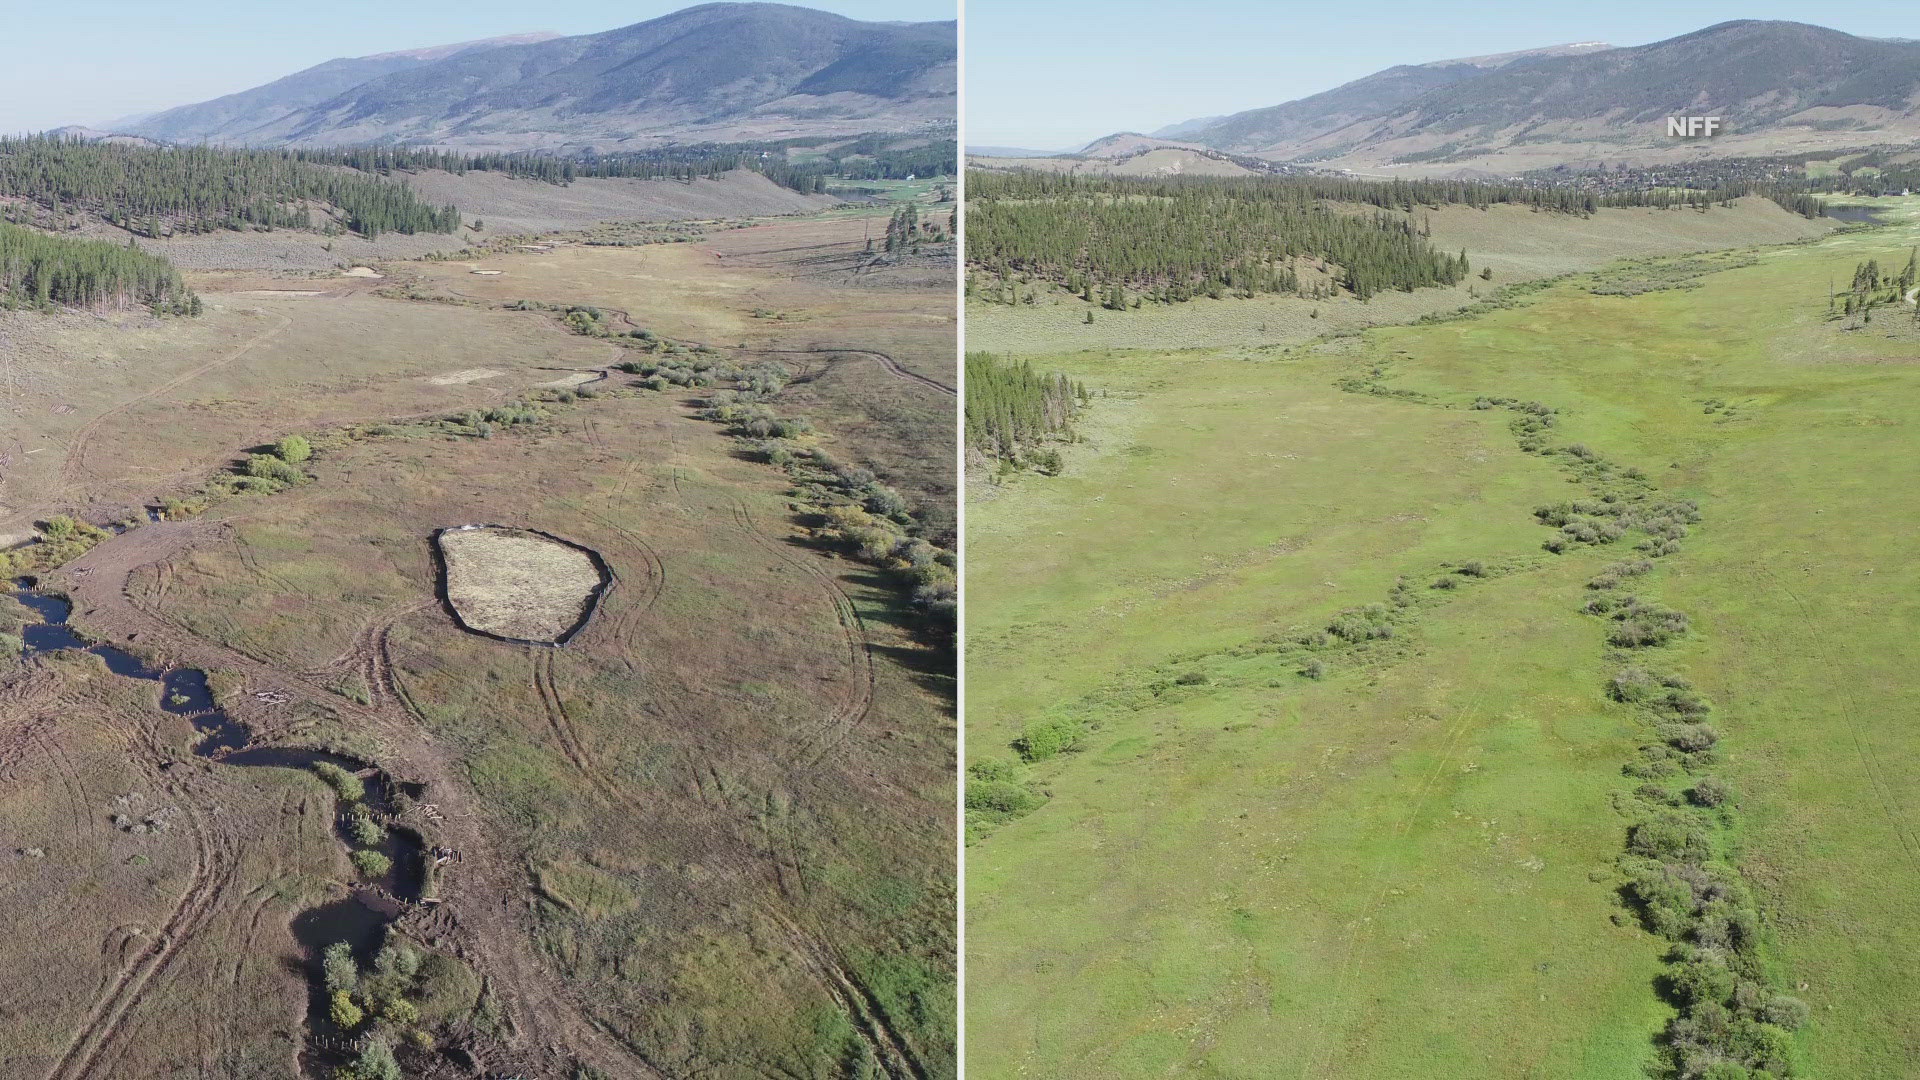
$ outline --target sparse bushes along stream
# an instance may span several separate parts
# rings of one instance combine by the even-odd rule
[[[956,630],[958,590],[954,554],[924,538],[925,526],[905,496],[864,467],[840,462],[827,451],[806,441],[815,433],[811,420],[780,414],[771,404],[792,375],[785,365],[769,360],[733,361],[702,351],[675,348],[661,354],[616,365],[616,369],[640,377],[639,388],[663,391],[667,386],[716,388],[702,399],[700,417],[724,425],[767,463],[781,469],[794,481],[790,494],[818,515],[811,531],[816,539],[849,553],[889,574],[932,631],[946,639]]]
[[[1640,784],[1615,798],[1627,821],[1624,852],[1619,859],[1623,895],[1645,928],[1671,942],[1662,991],[1680,1011],[1661,1035],[1651,1074],[1684,1080],[1784,1080],[1797,1074],[1789,1033],[1807,1019],[1807,1005],[1778,991],[1764,958],[1765,933],[1757,905],[1732,859],[1731,841],[1737,800],[1732,786],[1712,772],[1722,764],[1721,733],[1708,719],[1712,706],[1683,678],[1630,665],[1617,668],[1605,687],[1605,697],[1636,712],[1651,736],[1621,771]],[[1609,621],[1605,643],[1623,655],[1661,648],[1690,632],[1686,614],[1619,588],[1655,569],[1654,561],[1674,554],[1702,516],[1696,501],[1663,495],[1640,469],[1621,468],[1584,444],[1549,446],[1558,412],[1540,403],[1482,396],[1473,409],[1508,408],[1519,414],[1510,426],[1522,451],[1552,457],[1588,492],[1584,498],[1538,507],[1534,519],[1557,533],[1542,545],[1556,555],[1579,546],[1607,546],[1637,535],[1636,549],[1644,557],[1615,561],[1587,582],[1583,613]]]

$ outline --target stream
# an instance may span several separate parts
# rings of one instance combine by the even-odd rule
[[[73,649],[100,657],[113,675],[158,683],[158,708],[187,719],[201,736],[193,751],[195,755],[228,767],[289,769],[312,774],[316,765],[327,762],[363,777],[365,805],[379,822],[391,821],[397,809],[395,782],[364,762],[326,751],[297,747],[251,746],[252,731],[218,707],[202,670],[183,667],[155,668],[121,648],[87,642],[67,624],[72,605],[64,598],[38,590],[33,579],[22,578],[11,595],[40,619],[26,625],[22,634],[25,657]],[[425,887],[425,857],[422,839],[410,829],[390,825],[377,849],[391,860],[391,870],[377,878],[360,877],[350,895],[302,911],[291,921],[292,932],[305,954],[309,979],[308,1033],[337,1048],[339,1032],[330,1019],[327,997],[320,976],[321,951],[328,945],[345,940],[364,966],[383,944],[388,926],[405,910],[405,904],[420,901]],[[334,834],[349,851],[354,850],[343,813],[335,813]]]

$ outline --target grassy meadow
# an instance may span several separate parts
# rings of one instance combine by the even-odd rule
[[[1725,834],[1741,874],[1758,895],[1771,974],[1813,1008],[1793,1045],[1801,1076],[1894,1078],[1920,1075],[1912,952],[1919,945],[1920,737],[1911,734],[1919,537],[1902,479],[1920,373],[1909,308],[1851,332],[1825,318],[1827,284],[1870,256],[1899,266],[1920,236],[1920,200],[1881,200],[1889,225],[1718,261],[1701,277],[1650,267],[1556,282],[1514,307],[1452,322],[1378,329],[1315,349],[1095,350],[1035,356],[1101,392],[1061,477],[1024,476],[989,488],[969,507],[969,759],[994,762],[1050,799],[1023,818],[975,820],[968,864],[970,1070],[979,1077],[1638,1077],[1674,1007],[1660,993],[1665,943],[1643,929],[1617,896],[1628,819],[1615,807],[1646,729],[1633,710],[1607,700],[1607,622],[1580,614],[1590,577],[1630,552],[1627,543],[1547,553],[1533,507],[1578,496],[1556,461],[1519,451],[1505,410],[1470,407],[1481,394],[1541,401],[1560,410],[1554,445],[1581,443],[1699,505],[1705,521],[1634,590],[1691,615],[1692,629],[1647,663],[1686,674],[1717,707],[1724,775],[1738,792]],[[1314,672],[1272,643],[1388,595],[1402,576],[1410,599],[1391,639],[1329,651]],[[1011,766],[1022,736],[1064,721],[1089,731],[1070,751]],[[1597,296],[1595,284],[1663,280],[1683,287]]]

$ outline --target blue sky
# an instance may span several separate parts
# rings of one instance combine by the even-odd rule
[[[1625,46],[1649,43],[1733,19],[1778,19],[1809,22],[1865,36],[1920,38],[1920,4],[1891,0],[1602,0],[1580,4],[1552,0],[1452,0],[1443,3],[1412,0],[1211,0],[1195,4],[1161,0],[966,0],[966,118],[968,143],[1052,150],[1075,148],[1094,138],[1122,130],[1148,131],[1183,120],[1282,103],[1321,91],[1390,66],[1585,41]]]
[[[533,31],[549,31],[570,35],[595,32],[639,22],[694,5],[695,0],[324,0],[316,5],[283,0],[0,0],[0,39],[8,44],[7,62],[0,66],[0,133],[18,133],[77,123],[97,125],[124,116],[200,101],[256,86],[323,61]],[[808,0],[802,5],[865,20],[917,21],[955,18],[957,0]]]

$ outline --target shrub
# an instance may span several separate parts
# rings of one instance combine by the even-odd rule
[[[1683,613],[1632,597],[1627,597],[1621,604],[1611,609],[1611,616],[1618,624],[1609,632],[1608,643],[1625,648],[1660,646],[1687,632],[1689,625],[1688,619]]]
[[[1809,1007],[1804,1001],[1788,995],[1776,995],[1764,1005],[1760,1011],[1761,1019],[1765,1022],[1776,1026],[1787,1031],[1794,1031],[1805,1025],[1810,1015]]]
[[[333,762],[322,761],[316,763],[313,767],[315,773],[334,790],[339,799],[349,802],[357,802],[364,797],[364,785],[359,777]]]
[[[1666,725],[1660,733],[1669,745],[1686,752],[1696,752],[1705,750],[1713,746],[1718,740],[1717,730],[1712,725],[1700,723]]]
[[[1209,678],[1205,673],[1197,671],[1189,671],[1178,676],[1175,681],[1177,685],[1202,685],[1209,682]]]
[[[1471,560],[1458,567],[1458,573],[1462,575],[1477,578],[1483,578],[1487,576],[1489,570],[1482,560]]]
[[[1607,684],[1607,696],[1613,700],[1626,703],[1640,703],[1646,701],[1653,693],[1657,685],[1655,678],[1644,670],[1637,667],[1629,667],[1620,670],[1610,677]]]
[[[1733,790],[1724,780],[1708,775],[1698,780],[1688,792],[1690,799],[1698,805],[1705,807],[1716,807],[1728,802],[1733,798]]]
[[[1641,913],[1650,930],[1671,940],[1680,941],[1691,928],[1696,896],[1692,885],[1671,868],[1658,863],[1647,862],[1640,865],[1634,870],[1624,888],[1627,894],[1640,905]]]
[[[395,941],[391,941],[383,946],[375,958],[374,966],[376,973],[383,977],[398,976],[409,979],[418,972],[421,961],[420,954],[403,943]]]
[[[364,805],[356,804],[349,814],[347,823],[349,833],[354,841],[361,846],[370,847],[377,845],[385,839],[386,829],[376,821]]]
[[[364,1011],[353,999],[350,993],[344,990],[331,993],[329,1013],[333,1023],[345,1030],[356,1028],[364,1020]]]
[[[1672,992],[1682,1002],[1691,1005],[1710,1003],[1724,1003],[1733,993],[1735,978],[1722,959],[1716,954],[1703,950],[1676,964],[1668,978]]]
[[[965,788],[965,806],[968,811],[985,814],[1000,819],[1022,816],[1044,804],[1046,799],[1022,784],[1004,780],[988,780],[969,778]]]
[[[325,947],[322,953],[322,975],[324,988],[331,993],[350,992],[358,986],[358,968],[351,954],[350,946],[345,942],[336,942]]]
[[[1434,580],[1430,586],[1435,589],[1450,590],[1458,588],[1459,582],[1457,578],[1450,576],[1444,576]]]
[[[1659,860],[1697,863],[1705,861],[1710,855],[1709,839],[1704,827],[1694,821],[1669,813],[1641,821],[1630,829],[1628,848],[1632,853]]]
[[[352,853],[350,858],[357,871],[364,877],[377,878],[385,875],[392,869],[392,860],[385,854],[376,850],[357,850]]]
[[[266,454],[251,454],[242,468],[244,475],[285,484],[296,484],[306,480],[306,475],[301,470],[278,457]]]
[[[1304,677],[1316,680],[1323,678],[1327,671],[1327,665],[1322,661],[1316,658],[1308,661],[1299,669],[1299,674]]]
[[[1664,805],[1679,805],[1679,797],[1669,788],[1663,785],[1652,783],[1646,783],[1636,788],[1634,792],[1635,796],[1648,801]]]
[[[1026,725],[1021,734],[1012,745],[1027,762],[1040,762],[1071,749],[1084,734],[1083,726],[1077,721],[1068,718],[1056,717],[1033,721]]]
[[[1350,609],[1338,613],[1326,628],[1328,633],[1351,644],[1369,640],[1390,638],[1394,635],[1390,614],[1385,606],[1380,604],[1369,604],[1362,608]]]
[[[390,1047],[384,1042],[377,1039],[369,1042],[347,1070],[342,1070],[344,1076],[353,1080],[403,1080],[402,1074]]]
[[[308,440],[298,434],[283,437],[275,445],[274,452],[282,461],[296,465],[311,459],[312,449]]]

